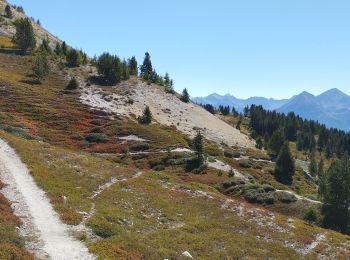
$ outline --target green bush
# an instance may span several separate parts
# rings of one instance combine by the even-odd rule
[[[253,203],[266,204],[273,204],[275,199],[274,198],[273,193],[269,192],[270,193],[266,193],[263,188],[259,188],[257,189],[253,189],[249,190],[244,194],[244,198],[249,202]]]
[[[1,127],[0,125],[0,129],[4,130],[4,131],[13,135],[19,137],[29,140],[41,140],[41,138],[34,136],[29,133],[27,129],[25,129],[18,127],[7,126]]]
[[[303,216],[303,219],[308,222],[311,223],[317,223],[319,219],[319,215],[317,211],[314,208],[310,208],[306,210]]]
[[[265,192],[271,192],[276,190],[274,187],[268,184],[263,184],[262,187],[263,188]]]
[[[102,120],[98,119],[93,119],[92,121],[91,119],[91,124],[98,126],[104,125],[103,124]]]
[[[240,157],[240,153],[238,151],[226,150],[224,152],[224,156],[228,158],[238,158]]]
[[[118,232],[114,229],[112,224],[108,223],[104,222],[106,221],[102,221],[98,223],[94,223],[89,225],[92,229],[95,234],[103,238],[107,238],[112,236],[117,235]]]
[[[99,127],[96,127],[92,129],[91,128],[90,133],[103,133],[103,129]]]
[[[90,133],[86,135],[85,140],[91,143],[105,143],[107,142],[107,138],[105,134],[99,133]]]
[[[248,160],[240,160],[239,163],[240,167],[245,168],[251,168],[252,167],[252,163]]]
[[[152,169],[156,171],[161,171],[165,170],[165,166],[163,165],[158,165],[152,168]]]
[[[231,187],[236,186],[240,184],[240,181],[237,179],[231,178],[233,179],[230,179],[226,181],[225,180],[222,184],[222,187],[225,189],[227,189]]]
[[[140,142],[136,143],[130,146],[130,150],[133,151],[144,151],[150,149],[150,145],[147,143],[143,142]]]
[[[66,90],[74,90],[78,89],[79,85],[77,80],[75,79],[77,78],[72,78],[69,82],[67,86],[66,85]]]
[[[153,168],[157,166],[162,164],[162,161],[159,159],[151,159],[153,160],[149,160],[148,163],[151,169],[152,168]]]
[[[276,198],[280,201],[284,203],[291,203],[297,201],[297,199],[295,195],[287,192],[277,192],[276,194]]]

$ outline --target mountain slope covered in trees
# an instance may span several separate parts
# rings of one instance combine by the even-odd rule
[[[213,94],[203,98],[195,97],[192,101],[202,104],[210,104],[216,107],[221,105],[234,107],[238,112],[243,112],[244,107],[254,105],[261,105],[268,110],[275,110],[284,113],[292,112],[306,119],[313,119],[327,125],[327,126],[349,131],[350,129],[350,97],[337,89],[331,89],[317,96],[315,96],[307,92],[303,92],[289,99],[276,100],[274,99],[269,99],[261,97],[254,97],[246,99],[238,99],[228,94],[224,96]]]

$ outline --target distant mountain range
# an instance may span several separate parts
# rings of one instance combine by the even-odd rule
[[[293,112],[304,118],[316,120],[330,127],[332,127],[347,131],[350,131],[350,97],[336,88],[327,91],[317,96],[315,96],[307,92],[303,92],[289,99],[284,99],[280,100],[261,97],[253,97],[246,99],[239,99],[229,94],[221,95],[215,93],[205,97],[198,97],[192,98],[193,102],[204,104],[211,104],[216,107],[220,105],[229,105],[235,107],[239,112],[243,111],[244,107],[252,105],[252,104],[261,105],[266,109],[284,113]]]

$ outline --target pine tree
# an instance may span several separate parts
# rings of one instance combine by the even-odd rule
[[[130,72],[129,68],[128,63],[124,60],[122,64],[122,79],[124,80],[128,80],[130,77]]]
[[[185,88],[182,93],[181,100],[186,103],[188,103],[190,100],[189,94],[186,88]]]
[[[123,65],[118,56],[115,56],[108,53],[104,53],[98,58],[97,63],[98,74],[102,74],[107,84],[113,85],[117,84],[122,80],[123,76]],[[125,71],[125,75],[124,76],[127,77],[127,71]]]
[[[13,17],[13,15],[10,5],[6,5],[5,10],[5,14],[7,18],[12,19]]]
[[[63,53],[62,52],[61,46],[59,42],[57,42],[55,48],[54,52],[56,52],[54,53],[59,56]]]
[[[146,106],[146,107],[143,112],[143,115],[138,117],[138,119],[139,123],[144,124],[149,124],[153,121],[152,120],[153,117],[151,112],[149,106]]]
[[[66,90],[74,90],[78,89],[79,85],[79,84],[75,77],[73,77],[69,82],[67,86],[66,85]]]
[[[164,83],[166,87],[170,87],[170,78],[168,73],[166,73],[164,77]]]
[[[146,51],[143,63],[140,68],[141,77],[145,80],[150,81],[148,80],[152,80],[153,72],[154,72],[153,69],[150,54],[147,52]]]
[[[328,170],[325,178],[326,178],[325,184],[322,192],[323,206],[322,204],[323,224],[325,226],[345,233],[349,232],[349,225],[350,217],[349,213],[350,203],[350,159],[347,155],[342,160],[338,160],[334,161]]]
[[[49,74],[50,70],[49,62],[46,53],[43,52],[38,54],[34,62],[34,64],[32,68],[32,74],[34,79],[39,83]]]
[[[16,33],[14,37],[14,41],[18,46],[21,50],[24,55],[29,49],[33,49],[36,45],[36,41],[33,27],[31,22],[29,18],[20,18],[22,19],[16,21],[15,26],[16,24]]]
[[[61,47],[61,51],[63,55],[67,55],[68,51],[67,46],[65,41],[63,41]]]
[[[73,48],[69,50],[66,56],[66,58],[68,66],[73,67],[79,67],[82,63],[82,58],[80,52]]]
[[[138,69],[137,65],[138,67],[137,61],[134,55],[130,60],[129,58],[128,64],[131,77],[132,76],[138,76]]]
[[[283,182],[290,183],[292,180],[292,176],[294,175],[295,169],[295,163],[291,153],[289,147],[288,143],[286,142],[281,149],[277,158],[276,164],[275,167],[275,175],[277,179]]]
[[[319,194],[321,198],[324,193],[325,193],[326,177],[324,170],[324,162],[322,158],[321,159],[318,166],[318,194]]]
[[[41,23],[39,19],[37,19],[36,23],[40,26],[41,26]]]
[[[279,153],[285,142],[285,139],[282,131],[280,130],[276,130],[271,137],[268,143],[268,150],[270,155],[274,157],[276,157]]]
[[[204,146],[203,137],[200,131],[199,130],[197,134],[195,137],[192,142],[194,150],[195,150],[198,164],[199,167],[203,165],[204,163]]]
[[[40,46],[40,51],[44,51],[48,53],[49,55],[52,51],[51,48],[49,44],[49,40],[47,39],[43,39],[42,44]]]
[[[312,152],[310,156],[310,163],[308,169],[309,167],[309,173],[313,176],[317,176],[318,171],[318,167],[315,156],[315,152]]]

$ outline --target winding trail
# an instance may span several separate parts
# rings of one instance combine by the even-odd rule
[[[6,184],[5,188],[0,191],[11,201],[14,209],[14,213],[19,216],[23,223],[20,228],[21,235],[24,236],[27,242],[26,246],[29,250],[33,251],[37,259],[57,259],[61,260],[70,259],[96,259],[93,255],[88,252],[88,250],[84,244],[74,239],[69,233],[70,227],[61,222],[58,215],[53,208],[44,192],[37,186],[28,169],[21,161],[15,151],[4,141],[0,138],[0,179]]]

